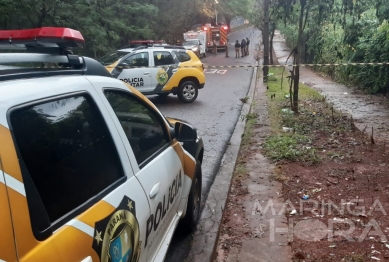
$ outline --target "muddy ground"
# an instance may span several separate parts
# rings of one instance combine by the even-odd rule
[[[311,138],[309,142],[304,142],[299,146],[314,148],[318,163],[306,161],[275,161],[273,171],[257,167],[252,160],[268,162],[260,157],[264,152],[261,138],[268,133],[254,129],[253,139],[248,147],[243,148],[232,183],[229,200],[223,219],[218,256],[218,261],[389,261],[389,145],[385,116],[388,112],[378,112],[375,104],[386,105],[386,98],[364,95],[359,92],[342,90],[344,96],[337,99],[342,103],[355,106],[363,105],[363,110],[358,110],[358,119],[352,118],[353,107],[333,109],[334,99],[306,101],[301,101],[301,113],[298,117],[300,131]],[[331,81],[320,77],[311,71],[306,77],[308,85],[319,85],[321,81]],[[257,192],[255,197],[251,189],[259,184],[269,186],[261,193]],[[278,223],[273,226],[265,221],[278,216]],[[249,259],[243,259],[239,256],[248,253],[255,254]],[[349,92],[358,97],[358,101],[353,98],[346,98]],[[292,249],[290,258],[286,246]],[[269,250],[259,254],[258,249]],[[275,235],[277,239],[271,239],[271,235]],[[256,166],[258,175],[254,175]],[[284,231],[279,234],[273,233]]]
[[[377,261],[389,258],[389,218],[387,214],[389,210],[389,149],[386,144],[373,138],[355,128],[350,117],[338,115],[334,121],[328,113],[328,123],[313,121],[310,135],[312,139],[308,146],[316,149],[316,154],[321,161],[316,164],[297,162],[279,162],[276,169],[276,179],[283,181],[282,188],[282,195],[286,202],[286,212],[289,228],[289,240],[294,256],[294,261]],[[315,105],[316,116],[326,109],[319,110],[320,105]]]

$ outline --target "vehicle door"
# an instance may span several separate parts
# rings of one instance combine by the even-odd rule
[[[201,51],[200,52],[201,54],[205,54],[206,52],[206,34],[205,32],[202,32],[199,34],[200,48]]]
[[[140,53],[133,54],[119,63],[115,70],[115,77],[119,79],[124,82],[129,84],[137,89],[142,92],[146,92],[152,90],[152,75],[151,68],[149,68],[150,62],[149,55],[149,51],[139,52]]]
[[[166,123],[158,111],[152,106],[128,91],[124,91],[112,89],[106,89],[104,92],[117,120],[121,132],[124,139],[128,141],[129,151],[134,154],[139,168],[135,172],[137,177],[145,191],[149,201],[151,210],[151,216],[147,219],[146,234],[146,240],[141,247],[147,250],[149,261],[153,260],[159,249],[168,231],[173,229],[174,223],[178,222],[179,218],[178,212],[179,204],[182,192],[184,175],[182,163],[178,154],[173,147],[170,139],[169,130]]]
[[[177,68],[178,64],[175,60],[172,53],[169,51],[161,50],[163,51],[152,51],[153,55],[153,61],[152,76],[153,74],[152,80],[154,89],[153,92],[157,93],[163,91],[169,91],[174,87],[169,85],[169,82],[177,71],[179,69]]]
[[[11,108],[9,116],[9,122],[16,146],[9,147],[7,154],[12,156],[7,173],[14,175],[13,188],[8,188],[8,192],[14,225],[14,231],[19,261],[147,261],[147,255],[142,246],[146,238],[145,229],[147,220],[151,215],[147,198],[141,185],[134,175],[123,144],[109,115],[101,99],[93,89],[86,86],[86,90],[59,96],[52,96],[48,99],[39,100]],[[69,85],[74,85],[74,81],[69,81]],[[20,170],[16,168],[20,162]]]
[[[8,186],[13,186],[8,182],[12,179],[9,175],[5,175],[3,171],[4,169],[2,166],[2,160],[0,156],[0,212],[1,216],[0,225],[1,238],[0,245],[0,261],[17,261],[15,246],[14,236],[12,228],[11,214],[9,208],[9,204],[7,192],[6,188],[8,184]],[[10,131],[1,125],[0,126],[0,139],[5,138],[4,134]],[[6,142],[2,142],[2,146],[7,147]]]

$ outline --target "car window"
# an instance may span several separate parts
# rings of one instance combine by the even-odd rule
[[[124,60],[123,61],[122,63],[125,63],[129,66],[139,67],[140,66],[144,66],[148,67],[149,65],[149,56],[148,52],[141,52],[143,53],[139,53],[135,54]]]
[[[79,95],[20,108],[11,111],[10,119],[16,143],[24,163],[45,208],[50,221],[52,223],[92,198],[124,176],[124,172],[115,146],[106,124],[93,100],[87,95]]]
[[[182,45],[184,46],[188,46],[197,45],[199,44],[198,40],[188,40],[184,41]]]
[[[175,63],[174,59],[170,52],[166,51],[155,51],[153,52],[154,58],[155,67],[156,66],[170,65],[175,64]]]
[[[180,62],[186,62],[191,60],[191,57],[185,52],[176,52],[177,57]]]
[[[102,57],[98,59],[99,62],[104,65],[110,65],[114,63],[126,55],[130,53],[129,51],[116,51],[112,53]]]
[[[170,140],[164,123],[159,115],[129,94],[121,91],[110,91],[112,90],[104,92],[107,98],[122,126],[129,142],[132,148],[138,163],[140,165],[150,157],[170,142]]]

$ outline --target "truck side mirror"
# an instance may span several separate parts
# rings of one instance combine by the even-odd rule
[[[189,124],[180,122],[176,122],[175,125],[175,135],[178,141],[181,142],[195,142],[197,138],[197,130]]]
[[[128,63],[124,62],[120,63],[119,66],[129,67],[127,66],[129,66]]]

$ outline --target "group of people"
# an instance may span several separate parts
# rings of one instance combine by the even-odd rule
[[[243,57],[249,55],[249,47],[250,41],[247,37],[246,39],[242,39],[242,40],[240,43],[239,40],[236,40],[235,47],[236,54],[236,58]],[[241,55],[240,53],[241,50]]]

